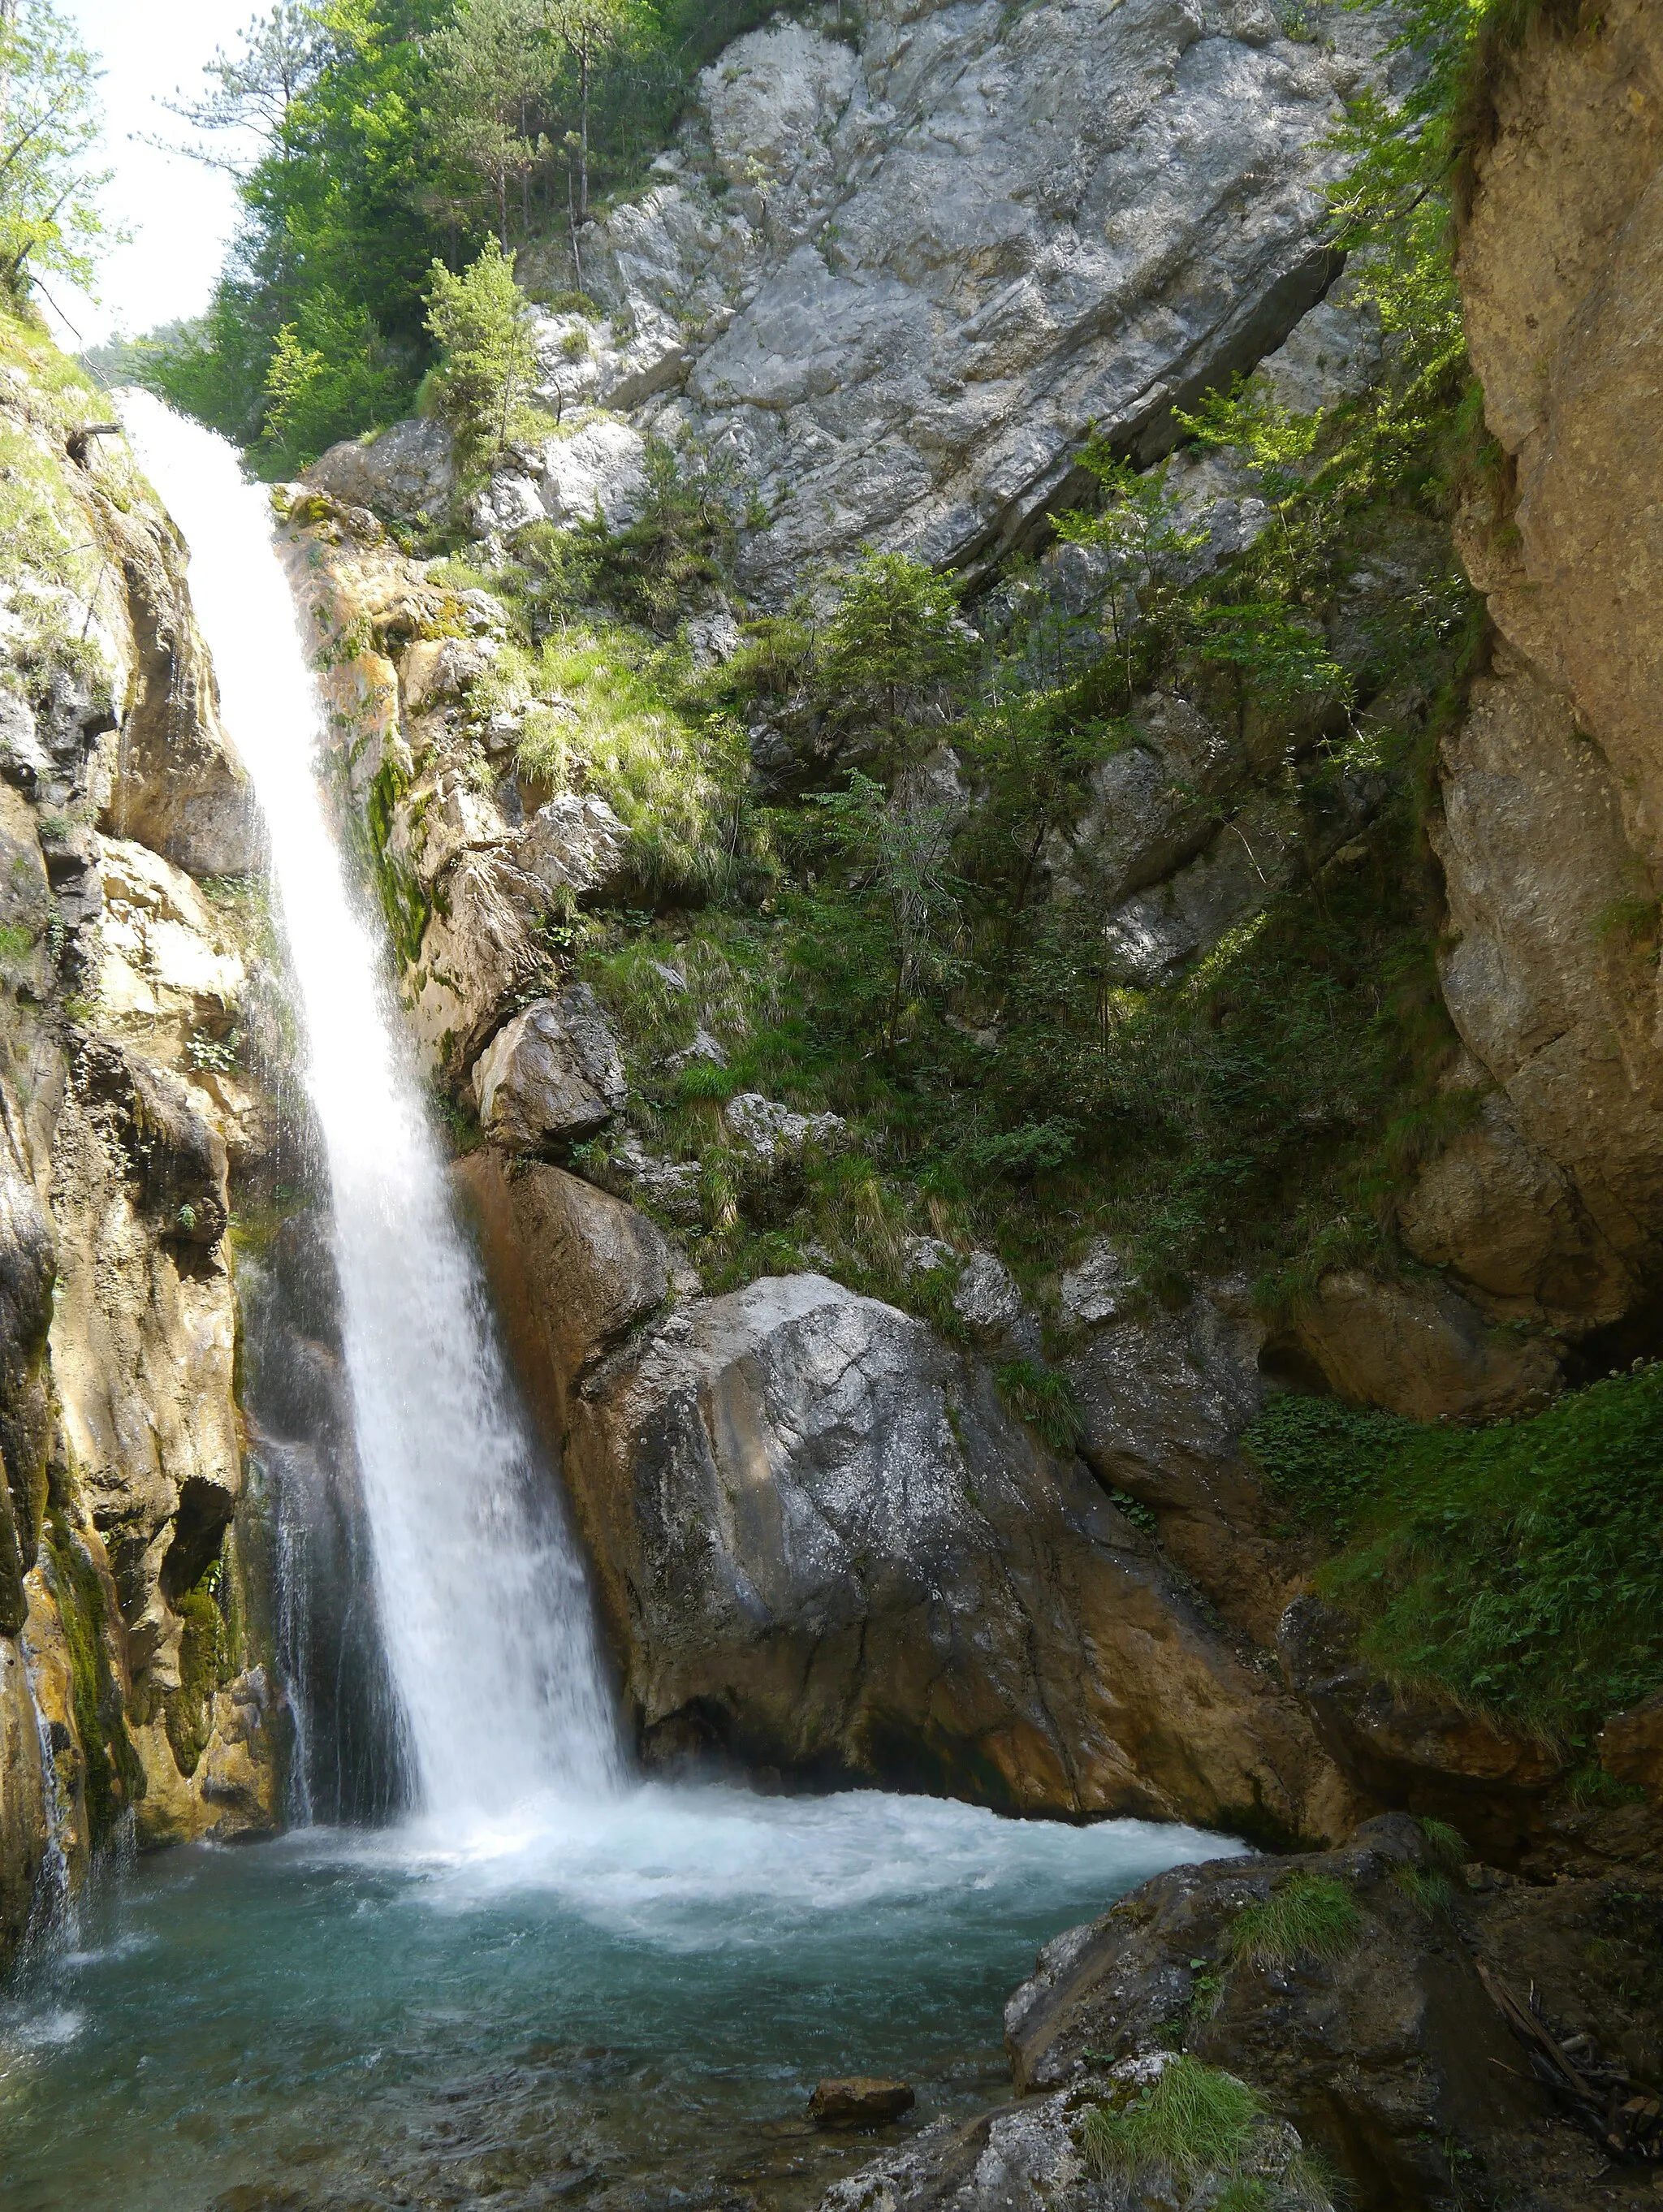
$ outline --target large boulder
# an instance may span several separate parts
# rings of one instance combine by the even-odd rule
[[[483,1219],[483,1249],[528,1391],[558,1445],[641,1748],[649,1760],[705,1751],[822,1780],[862,1778],[938,1790],[1027,1813],[1133,1813],[1310,1832],[1338,1817],[1333,1776],[1283,1694],[1215,1632],[1080,1463],[1047,1453],[1005,1410],[986,1367],[950,1349],[913,1318],[816,1274],[765,1279],[715,1300],[678,1298],[673,1250],[640,1215],[549,1167],[519,1173],[470,1162],[463,1172]]]
[[[1354,1268],[1330,1271],[1297,1306],[1289,1335],[1335,1394],[1352,1403],[1374,1407],[1421,1420],[1494,1419],[1540,1409],[1557,1392],[1562,1382],[1558,1352],[1545,1340],[1492,1326],[1479,1310],[1453,1286],[1436,1279],[1383,1280]]]
[[[451,434],[440,423],[428,420],[407,420],[398,422],[370,441],[348,441],[332,447],[305,471],[303,482],[346,506],[362,508],[399,520],[442,522],[448,514],[457,483],[456,459]]]
[[[475,1066],[472,1081],[480,1121],[487,1133],[510,1152],[533,1152],[570,1145],[594,1135],[622,1108],[626,1095],[624,1070],[616,1039],[588,987],[571,984],[556,999],[538,1000],[513,1018],[490,1043]]]

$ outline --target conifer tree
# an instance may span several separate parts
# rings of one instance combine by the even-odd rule
[[[443,352],[434,386],[440,411],[451,424],[465,453],[474,459],[489,459],[502,450],[525,416],[537,367],[525,299],[514,281],[514,255],[493,237],[476,261],[458,276],[436,260],[432,265],[427,326]]]

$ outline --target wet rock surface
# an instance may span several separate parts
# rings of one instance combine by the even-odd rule
[[[708,1301],[668,1239],[633,1208],[551,1167],[507,1172],[488,1152],[458,1171],[482,1218],[484,1253],[522,1376],[561,1457],[644,1755],[655,1763],[707,1755],[824,1779],[871,1777],[1030,1811],[1132,1811],[1319,1830],[1335,1814],[1335,1779],[1299,1713],[1207,1623],[1081,1464],[1047,1453],[1004,1411],[986,1368],[953,1352],[913,1317],[813,1274],[768,1279]]]
[[[817,2127],[835,2130],[870,2129],[892,2123],[913,2107],[915,2094],[907,2082],[859,2076],[824,2080],[817,2084],[810,2100],[809,2112]]]

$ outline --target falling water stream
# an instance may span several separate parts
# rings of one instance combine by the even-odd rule
[[[616,1787],[620,1773],[579,1564],[513,1399],[477,1266],[458,1228],[438,1151],[397,1036],[367,915],[348,890],[317,777],[324,738],[319,696],[304,653],[288,586],[271,548],[269,494],[245,480],[229,446],[137,392],[123,408],[137,451],[192,547],[191,593],[214,658],[225,720],[249,769],[269,832],[274,889],[305,1026],[304,1073],[326,1151],[347,1364],[384,1633],[423,1810],[440,1820],[501,1814],[543,1790],[590,1795]]]
[[[326,1155],[348,1369],[379,1618],[416,1806],[384,1829],[301,1828],[268,1845],[174,1850],[145,1860],[82,1913],[76,1943],[0,2000],[0,2200],[10,2212],[64,2212],[97,2200],[137,2212],[294,2212],[403,2206],[805,2208],[873,2146],[814,2136],[801,2114],[814,2078],[834,2071],[905,2073],[920,2088],[919,2118],[971,2109],[1001,2094],[1000,2003],[1041,1941],[1165,1866],[1232,1847],[1191,1831],[1120,1821],[1084,1828],[1004,1820],[973,1807],[871,1792],[792,1800],[640,1783],[626,1768],[598,1661],[581,1560],[515,1401],[479,1268],[452,1213],[445,1172],[385,988],[377,920],[353,894],[318,781],[325,732],[262,489],[245,483],[230,447],[137,393],[122,403],[133,444],[191,546],[191,592],[216,665],[225,720],[251,772],[269,831],[274,885],[303,1026],[304,1076]]]

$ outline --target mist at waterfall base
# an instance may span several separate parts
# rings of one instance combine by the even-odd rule
[[[140,394],[122,403],[135,447],[191,544],[192,596],[215,656],[227,724],[251,770],[269,830],[276,902],[304,1027],[305,1081],[325,1153],[370,1571],[415,1810],[384,1828],[301,1827],[273,1844],[160,1853],[83,1904],[70,1949],[29,1971],[0,2006],[0,2200],[16,2212],[51,2212],[97,2197],[138,2212],[398,2205],[712,2205],[806,2206],[872,2144],[812,2134],[801,2116],[812,2081],[828,2072],[901,2073],[919,2085],[920,2118],[976,2108],[1009,2087],[999,2051],[1001,2004],[1041,1942],[1168,1865],[1237,1848],[1193,1831],[1123,1821],[1079,1828],[1008,1820],[961,1804],[871,1792],[793,1799],[631,1779],[610,1712],[580,1561],[513,1397],[478,1267],[452,1215],[445,1170],[388,1002],[373,923],[351,892],[319,788],[321,710],[271,537],[266,493],[244,483],[229,447]]]

